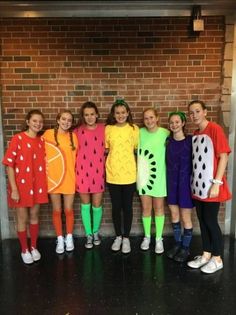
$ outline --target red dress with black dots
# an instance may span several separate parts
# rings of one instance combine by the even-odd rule
[[[76,162],[76,190],[81,193],[99,193],[104,192],[105,184],[104,185],[105,178],[104,180],[105,165],[104,167],[105,159],[105,127],[101,124],[97,124],[96,129],[89,129],[83,125],[76,129],[75,132],[78,138],[79,145],[77,157]]]
[[[15,135],[11,140],[3,160],[3,164],[14,169],[16,183],[20,197],[19,202],[16,202],[11,199],[11,188],[8,184],[8,204],[10,208],[31,207],[37,204],[41,204],[49,202],[48,201],[46,174],[45,159],[45,150],[44,141],[41,137],[31,138],[24,131]]]

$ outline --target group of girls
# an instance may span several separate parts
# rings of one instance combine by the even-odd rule
[[[111,247],[113,251],[121,251],[126,254],[132,250],[129,238],[132,224],[133,212],[132,208],[133,198],[136,188],[141,200],[144,237],[140,247],[144,250],[148,250],[151,242],[152,212],[154,212],[155,230],[155,251],[158,255],[164,252],[163,239],[163,231],[165,219],[164,210],[164,201],[166,196],[171,215],[174,239],[174,246],[167,251],[167,256],[181,263],[188,259],[192,233],[192,225],[191,216],[192,208],[196,206],[201,232],[203,247],[203,253],[187,263],[190,268],[201,268],[202,272],[211,273],[223,268],[222,256],[222,236],[218,221],[219,203],[231,198],[224,175],[230,150],[225,136],[220,126],[207,120],[206,116],[207,112],[205,104],[200,101],[192,101],[188,107],[191,120],[198,128],[193,137],[185,135],[186,115],[182,112],[173,112],[169,114],[169,130],[160,127],[158,112],[152,108],[145,109],[143,115],[144,127],[140,129],[134,124],[129,106],[124,100],[119,99],[112,106],[105,125],[98,123],[99,113],[95,104],[91,102],[84,103],[80,110],[78,126],[74,129],[74,117],[68,109],[57,115],[55,128],[46,130],[42,136],[38,136],[43,127],[43,114],[37,110],[33,110],[26,115],[25,126],[22,132],[13,137],[4,158],[3,162],[7,167],[9,182],[8,196],[9,206],[17,209],[17,231],[21,246],[21,255],[24,262],[29,264],[40,259],[41,255],[37,249],[39,204],[47,203],[49,193],[53,210],[53,223],[57,237],[56,253],[60,254],[74,249],[73,237],[74,217],[73,205],[75,192],[79,192],[81,208],[81,216],[86,236],[85,247],[89,249],[101,243],[99,232],[102,216],[102,199],[105,188],[105,176],[111,199],[115,238]],[[66,224],[66,235],[64,239],[62,226],[62,209],[64,209]],[[27,224],[28,220],[31,239],[30,247],[27,242]],[[180,226],[183,221],[183,234]]]

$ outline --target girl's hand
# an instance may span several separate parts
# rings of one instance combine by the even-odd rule
[[[12,189],[11,195],[11,199],[15,201],[15,202],[19,202],[20,197],[19,194],[18,189],[14,189],[13,191]]]
[[[212,185],[209,191],[209,198],[214,198],[218,197],[219,193],[219,191],[220,185],[218,184],[212,184]]]

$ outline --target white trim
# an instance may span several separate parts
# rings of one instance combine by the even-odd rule
[[[9,219],[7,202],[6,189],[6,182],[5,169],[1,162],[2,162],[4,150],[3,131],[2,117],[1,106],[1,98],[0,100],[0,150],[0,226],[1,240],[6,239],[10,237]]]
[[[236,212],[234,211],[236,206],[236,180],[235,182],[236,174],[236,117],[236,20],[235,18],[234,27],[234,31],[233,54],[232,77],[231,101],[230,118],[229,140],[229,144],[231,148],[231,153],[229,157],[228,170],[228,181],[232,195],[232,200],[226,203],[225,222],[225,234],[229,234],[234,237],[236,237]]]
[[[200,5],[202,9],[202,16],[219,15],[225,15],[232,14],[236,9],[236,5],[235,0],[196,1],[192,0],[187,1],[181,0],[164,1],[154,0],[139,1],[129,0],[124,1],[116,0],[108,0],[106,1],[26,1],[0,1],[0,17],[19,17],[23,18],[56,17],[157,17],[164,16],[168,17],[173,16],[191,16],[193,7],[195,5]]]

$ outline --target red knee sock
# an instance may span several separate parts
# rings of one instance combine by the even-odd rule
[[[29,228],[31,239],[31,248],[34,247],[32,248],[37,248],[37,242],[39,230],[39,225],[38,223],[36,224],[30,224]]]
[[[67,209],[65,210],[66,220],[66,230],[67,234],[71,234],[73,233],[74,223],[74,211],[72,210]]]
[[[23,253],[25,253],[28,248],[27,239],[27,234],[26,230],[24,231],[17,231],[18,236],[21,247],[22,254]]]
[[[62,234],[62,226],[61,211],[55,211],[54,209],[53,214],[53,223],[56,233],[57,236],[61,236]]]

